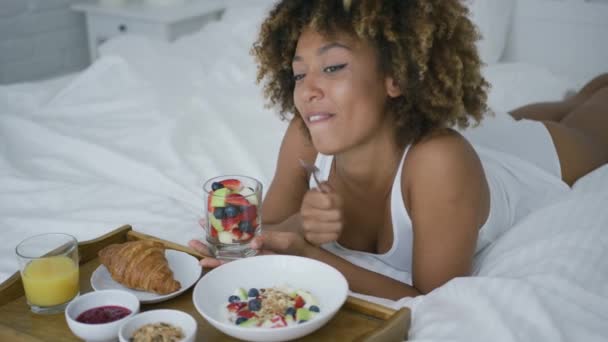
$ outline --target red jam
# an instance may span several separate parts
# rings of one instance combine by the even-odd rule
[[[76,319],[79,323],[96,324],[100,324],[113,322],[125,317],[129,315],[132,312],[130,310],[124,307],[118,306],[100,306],[85,311],[79,315]]]

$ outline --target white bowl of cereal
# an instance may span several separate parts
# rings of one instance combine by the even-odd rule
[[[243,340],[272,342],[292,340],[312,333],[323,326],[336,314],[347,298],[349,285],[343,275],[334,268],[324,263],[309,258],[281,255],[265,255],[241,259],[227,263],[205,274],[197,284],[193,292],[193,302],[198,312],[212,325],[226,334]]]
[[[182,311],[166,309],[161,309],[157,310],[152,310],[140,313],[134,316],[122,325],[119,332],[119,342],[154,341],[169,341],[192,342],[196,340],[197,327],[197,323],[192,316]]]

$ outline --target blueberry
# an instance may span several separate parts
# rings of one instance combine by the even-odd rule
[[[231,218],[235,217],[239,214],[239,210],[237,207],[233,206],[232,206],[225,207],[224,212],[224,213],[227,218]]]
[[[220,220],[224,218],[225,218],[225,208],[221,207],[218,207],[214,209],[213,215],[216,219]]]
[[[229,302],[231,303],[240,302],[240,297],[235,295],[231,295],[228,299]]]
[[[248,296],[251,297],[258,297],[259,295],[259,291],[255,288],[251,288],[248,292]]]
[[[241,221],[238,226],[239,230],[244,233],[253,233],[253,227],[249,221]]]
[[[258,311],[261,309],[261,301],[258,299],[253,299],[248,302],[248,309],[253,312]]]
[[[239,325],[248,320],[246,317],[238,317],[236,321],[236,324]]]
[[[292,315],[290,316],[295,317],[296,311],[294,307],[290,307],[286,309],[285,314],[286,315]]]
[[[212,182],[212,190],[215,191],[219,189],[224,188],[224,185],[218,182],[214,182],[213,184]]]
[[[309,311],[314,312],[318,312],[316,313],[320,312],[320,308],[318,306],[314,305],[312,305],[311,307],[310,305]]]

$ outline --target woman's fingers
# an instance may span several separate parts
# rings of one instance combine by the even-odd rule
[[[324,222],[314,221],[302,221],[302,232],[305,234],[315,234],[324,233],[341,234],[343,226],[340,221],[336,222]]]
[[[250,247],[253,249],[258,251],[258,255],[269,255],[276,254],[275,252],[265,248],[264,239],[260,236],[256,236],[258,237],[253,238],[251,242],[250,243]]]
[[[319,184],[319,190],[325,193],[330,193],[334,191],[333,187],[327,182],[323,182]]]
[[[199,263],[202,267],[207,268],[214,268],[219,266],[227,262],[227,261],[215,259],[210,257],[206,257],[202,259],[201,259]]]
[[[298,233],[274,231],[263,231],[261,236],[255,237],[250,244],[251,247],[265,254],[281,253],[298,255],[301,251],[303,239]]]
[[[321,209],[327,209],[340,208],[342,204],[341,197],[337,193],[333,192],[327,193],[323,193],[319,191],[308,191],[305,196],[302,203],[302,207],[307,207]]]
[[[191,248],[204,255],[205,257],[199,261],[200,265],[205,268],[214,268],[219,266],[225,263],[226,261],[216,259],[212,257],[209,248],[205,244],[198,240],[191,240],[188,244]]]
[[[211,255],[211,254],[207,246],[199,240],[197,240],[193,239],[188,242],[188,246],[200,253],[207,256]]]
[[[319,209],[307,207],[303,207],[300,212],[301,217],[303,221],[311,220],[322,222],[338,222],[342,220],[342,211],[335,209],[329,210]]]
[[[306,233],[305,236],[306,240],[310,243],[316,246],[319,246],[327,243],[336,241],[339,237],[339,233]]]

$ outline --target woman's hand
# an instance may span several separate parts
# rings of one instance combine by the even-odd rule
[[[226,261],[216,259],[211,256],[212,255],[208,247],[204,243],[199,240],[190,240],[188,244],[190,248],[194,249],[196,251],[205,256],[199,263],[202,267],[207,268],[214,268],[219,266],[225,263]],[[204,230],[206,225],[206,220],[204,219],[199,220],[199,224]]]
[[[263,230],[260,236],[255,237],[250,244],[251,248],[257,250],[259,254],[263,255],[268,254],[284,254],[300,256],[307,256],[312,249],[319,248],[309,243],[300,233],[292,231],[267,231]]]
[[[250,244],[251,248],[257,250],[259,255],[276,254],[286,254],[304,256],[309,252],[311,248],[316,248],[303,238],[301,234],[295,231],[262,231],[261,235],[254,238]],[[202,267],[209,268],[215,268],[229,261],[227,260],[221,260],[213,258],[209,249],[204,243],[199,240],[191,240],[188,244],[191,248],[205,256],[199,263]],[[204,219],[200,219],[199,224],[204,228],[206,223]]]
[[[343,224],[343,202],[341,196],[335,192],[328,183],[321,183],[318,189],[309,190],[304,196],[300,210],[302,233],[307,241],[316,246],[337,240],[342,232]]]

